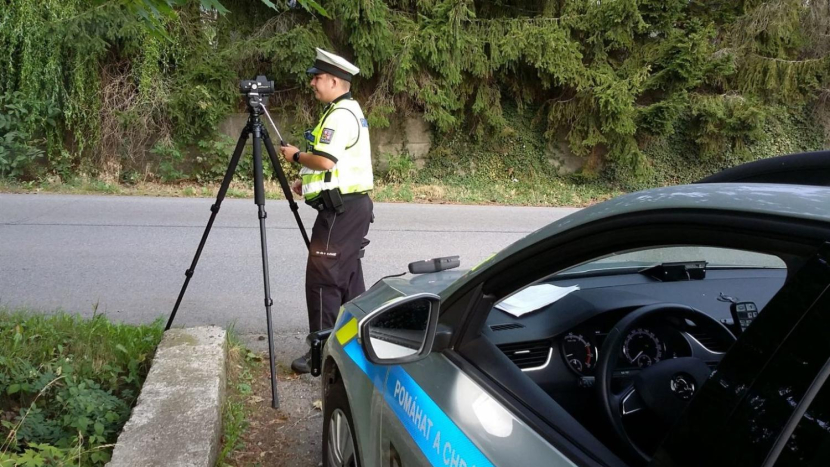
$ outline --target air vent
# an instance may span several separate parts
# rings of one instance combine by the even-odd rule
[[[722,342],[714,338],[701,329],[696,327],[691,327],[686,331],[705,348],[712,352],[725,353],[729,347]]]
[[[524,328],[524,325],[519,323],[508,323],[504,324],[489,325],[492,331],[501,331],[515,329]]]
[[[498,345],[498,348],[514,363],[521,369],[531,369],[545,366],[552,350],[548,340],[541,340],[528,342]]]

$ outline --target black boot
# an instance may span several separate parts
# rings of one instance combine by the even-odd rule
[[[310,367],[311,351],[309,350],[306,354],[294,360],[291,365],[291,368],[295,373],[302,374],[310,373]]]

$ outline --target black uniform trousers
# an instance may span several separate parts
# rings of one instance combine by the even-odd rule
[[[306,274],[306,295],[310,332],[333,327],[338,313],[341,306],[365,291],[365,286],[360,256],[369,227],[372,220],[373,204],[369,195],[344,196],[345,212],[339,214],[332,210],[319,211],[312,230]]]

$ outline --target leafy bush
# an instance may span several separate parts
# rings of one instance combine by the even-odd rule
[[[105,464],[110,459],[111,447],[127,418],[149,368],[151,357],[161,337],[162,329],[160,321],[151,326],[129,326],[110,323],[104,316],[98,315],[89,320],[66,314],[46,316],[0,311],[0,431],[0,465],[72,465],[97,466]]]
[[[25,178],[32,175],[35,165],[45,153],[36,145],[43,142],[33,138],[33,129],[39,126],[43,129],[56,126],[55,117],[58,112],[57,107],[50,103],[36,102],[25,99],[21,92],[0,94],[0,177],[13,178]]]
[[[722,95],[720,96],[695,96],[692,100],[689,119],[690,123],[689,128],[700,150],[701,158],[706,159],[715,157],[728,151],[747,156],[747,146],[753,142],[763,141],[766,135],[763,130],[768,110],[759,105],[754,99],[748,99],[738,95]]]
[[[237,142],[225,135],[221,135],[214,139],[203,139],[198,142],[198,152],[195,158],[195,167],[192,174],[198,182],[209,182],[221,180],[224,176]],[[250,179],[252,172],[252,157],[247,157],[244,151],[235,174],[238,179]],[[263,158],[268,157],[263,144]]]
[[[767,108],[767,116],[758,130],[763,134],[757,141],[727,144],[725,149],[715,152],[704,153],[700,147],[702,134],[696,125],[688,125],[670,136],[650,139],[643,147],[643,152],[649,162],[649,171],[638,176],[621,171],[619,167],[608,166],[602,174],[606,181],[616,183],[626,190],[636,190],[660,186],[690,183],[727,168],[749,161],[808,151],[814,151],[824,148],[824,135],[821,127],[817,125],[813,116],[808,109],[789,108],[773,106]],[[722,138],[735,137],[724,132]],[[693,115],[685,118],[699,118]]]
[[[184,179],[185,175],[181,168],[184,157],[183,153],[177,145],[170,141],[158,142],[152,149],[151,152],[159,157],[158,174],[162,181],[167,182],[172,182]]]
[[[388,154],[383,157],[387,160],[388,167],[383,174],[383,181],[390,183],[400,183],[409,181],[414,174],[416,170],[414,162],[408,153],[403,153],[399,154]]]
[[[29,138],[23,133],[16,131],[6,131],[0,140],[0,177],[6,177],[14,179],[18,178],[24,175],[35,160],[43,155],[43,151],[32,147],[27,144]],[[1,127],[5,122],[0,121]],[[0,120],[4,118],[0,115]]]
[[[161,140],[170,150],[154,151],[161,180],[218,178],[222,169],[214,143],[220,121],[244,108],[236,85],[240,79],[266,73],[278,88],[269,105],[290,115],[299,126],[311,126],[318,112],[305,73],[317,46],[337,51],[352,59],[362,72],[353,89],[374,126],[385,126],[411,111],[421,112],[443,138],[461,133],[498,139],[508,130],[507,105],[540,107],[541,134],[549,141],[565,140],[573,153],[615,168],[614,173],[647,175],[653,162],[642,150],[657,138],[667,138],[679,132],[692,136],[696,152],[705,158],[731,152],[749,157],[747,147],[764,141],[763,130],[775,106],[787,104],[796,115],[812,104],[827,107],[826,90],[830,85],[830,50],[826,42],[830,13],[826,1],[704,2],[700,0],[644,0],[532,2],[485,2],[442,0],[420,2],[327,0],[323,16],[313,0],[299,0],[304,9],[292,10],[286,2],[231,0],[172,1],[146,0],[119,2],[8,0],[0,11],[0,64],[0,95],[19,91],[32,119],[56,105],[55,126],[28,121],[0,133],[0,177],[28,177],[29,161],[41,157],[46,175],[146,173],[145,155]],[[476,161],[479,168],[502,159]]]

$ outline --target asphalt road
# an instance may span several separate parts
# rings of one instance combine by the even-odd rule
[[[63,310],[89,316],[96,310],[114,320],[132,323],[146,323],[170,314],[209,217],[213,199],[0,194],[0,305],[12,308],[23,307],[44,312]],[[403,272],[409,262],[438,256],[461,255],[462,268],[468,268],[538,228],[575,210],[566,208],[545,208],[377,203],[375,207],[376,220],[370,230],[364,269],[367,287],[385,275]],[[176,318],[176,326],[208,325],[233,326],[241,334],[262,334],[265,329],[263,280],[256,205],[249,199],[225,199]],[[269,263],[276,335],[303,334],[308,330],[303,289],[306,251],[297,225],[286,201],[266,202]],[[302,204],[299,211],[309,233],[315,212]]]

